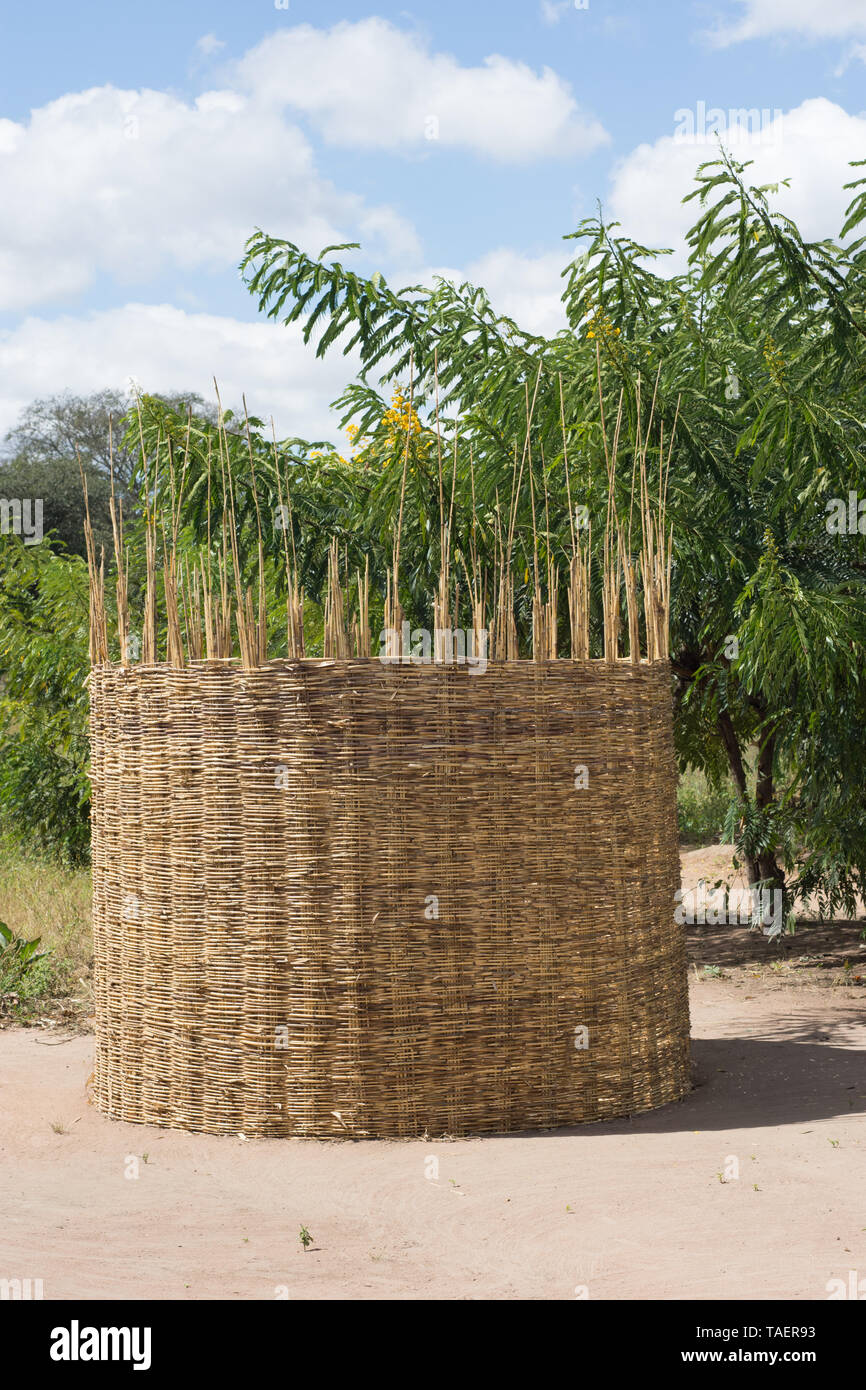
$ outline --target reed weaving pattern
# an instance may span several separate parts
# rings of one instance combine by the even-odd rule
[[[228,659],[132,666],[103,661],[91,673],[97,1052],[94,1095],[100,1109],[119,1119],[221,1133],[276,1136],[417,1138],[561,1126],[633,1113],[680,1098],[689,1087],[689,1027],[683,928],[674,922],[674,894],[679,884],[669,663],[665,660],[491,661],[483,676],[461,667],[357,660],[270,660],[250,670]]]

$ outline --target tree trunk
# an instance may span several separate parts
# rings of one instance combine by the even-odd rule
[[[718,717],[719,730],[726,752],[732,775],[741,801],[745,804],[748,799],[748,789],[746,773],[738,740],[731,718],[727,711],[720,711]],[[747,869],[750,887],[762,878],[760,862],[757,858],[747,857]]]
[[[775,744],[775,734],[769,734],[760,747],[757,766],[756,807],[762,811],[772,804],[775,797],[773,771]],[[758,864],[761,878],[771,881],[771,887],[784,891],[785,879],[772,850],[759,857]]]

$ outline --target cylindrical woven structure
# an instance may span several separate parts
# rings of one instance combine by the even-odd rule
[[[568,1125],[641,1111],[681,1097],[689,1086],[688,1015],[683,929],[673,919],[679,879],[669,664],[508,661],[476,675],[464,666],[388,665],[369,659],[276,661],[248,671],[228,661],[143,667],[97,666],[91,674],[97,1105],[116,1118],[209,1131],[268,1136],[430,1137]]]

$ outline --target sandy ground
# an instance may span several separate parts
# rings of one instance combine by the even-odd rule
[[[45,1298],[199,1299],[203,1298],[610,1299],[826,1299],[828,1281],[858,1275],[866,1297],[866,1023],[864,1019],[866,956],[859,925],[802,933],[780,945],[731,928],[695,930],[691,943],[691,993],[695,1089],[683,1102],[628,1120],[540,1134],[437,1143],[243,1141],[126,1125],[105,1119],[87,1102],[86,1083],[92,1068],[93,1037],[54,1028],[0,1031],[0,1278],[42,1278]],[[685,856],[684,879],[705,871],[706,850]],[[297,1239],[303,1224],[313,1237],[306,1254]]]

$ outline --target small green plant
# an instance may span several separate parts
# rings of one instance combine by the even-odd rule
[[[301,1224],[299,1238],[301,1244],[305,1252],[312,1243],[313,1238],[307,1227]]]
[[[59,1121],[51,1122],[51,1128],[54,1133],[60,1135],[64,1135],[69,1133],[69,1131],[63,1123]]]
[[[15,1016],[25,1019],[37,1008],[40,1002],[52,997],[64,988],[66,973],[49,949],[39,950],[41,937],[30,939],[17,935],[4,923],[0,921],[0,1006],[8,1007]]]
[[[28,940],[15,935],[5,923],[0,922],[0,971],[5,974],[6,970],[17,969],[22,978],[38,959],[46,955],[47,951],[39,951],[41,937]]]
[[[17,935],[4,923],[0,921],[0,995],[17,993],[21,985],[37,971],[38,962],[46,958],[49,952],[39,950],[41,936],[29,940]]]

